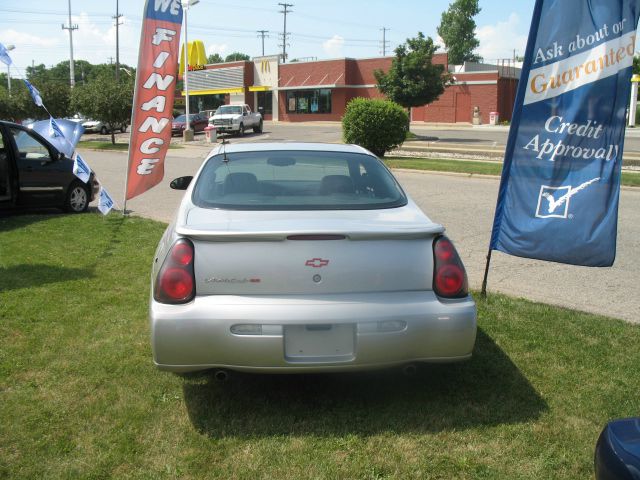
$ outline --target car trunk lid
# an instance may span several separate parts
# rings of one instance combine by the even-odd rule
[[[311,220],[309,211],[260,212],[214,210],[197,208],[189,210],[187,221],[175,229],[178,234],[194,241],[196,285],[198,295],[222,294],[317,294],[425,290],[432,290],[433,255],[431,245],[434,236],[443,232],[443,227],[432,222],[412,204],[404,207],[384,210],[314,211]]]

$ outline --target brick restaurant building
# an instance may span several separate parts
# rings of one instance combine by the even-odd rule
[[[393,57],[384,57],[361,59],[346,58],[281,64],[277,55],[255,58],[251,61],[234,62],[206,65],[188,73],[190,104],[199,106],[198,110],[206,109],[207,96],[217,95],[217,103],[246,103],[254,110],[262,112],[266,120],[291,122],[312,121],[340,121],[348,102],[354,97],[383,98],[376,86],[374,71],[379,69],[387,72],[391,66]],[[428,105],[412,108],[412,120],[430,123],[471,123],[474,107],[479,107],[480,123],[489,123],[490,112],[498,112],[501,120],[510,120],[520,71],[512,67],[481,64],[469,64],[449,68],[446,53],[434,54],[433,63],[442,65],[453,74],[453,82],[436,101]]]

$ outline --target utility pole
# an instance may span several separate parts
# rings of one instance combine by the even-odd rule
[[[283,48],[282,59],[283,63],[286,63],[286,59],[287,57],[286,53],[287,39],[288,34],[287,32],[286,25],[287,13],[293,12],[287,8],[294,6],[293,4],[283,3],[277,3],[284,8],[279,12],[284,14],[284,27],[282,37],[282,50]]]
[[[68,27],[62,24],[62,30],[69,30],[70,46],[70,85],[72,89],[75,85],[75,74],[74,70],[73,47],[73,39],[72,35],[73,31],[78,29],[78,25],[72,25],[71,20],[71,0],[68,0],[68,11],[69,25]]]
[[[264,30],[260,30],[256,32],[260,34],[257,36],[262,38],[262,56],[264,56],[264,43],[265,37],[270,37],[267,35],[266,34],[270,32],[268,31]]]
[[[116,35],[116,63],[115,78],[117,83],[119,80],[119,73],[120,69],[119,58],[119,25],[123,24],[120,23],[120,19],[123,15],[119,13],[119,0],[116,0],[116,14],[113,18],[115,19]]]
[[[382,55],[385,56],[386,56],[386,52],[387,46],[389,42],[386,39],[386,31],[391,30],[388,28],[383,27],[381,30],[383,32],[382,43]]]

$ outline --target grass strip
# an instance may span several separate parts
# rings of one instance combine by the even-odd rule
[[[384,161],[387,166],[391,168],[400,168],[433,171],[460,173],[472,175],[501,175],[502,169],[502,163],[493,162],[460,160],[405,157],[385,157]],[[640,186],[640,172],[634,172],[622,171],[621,184],[624,186],[631,186],[636,187]]]
[[[0,220],[0,478],[154,478],[268,479],[272,478],[571,479],[592,477],[593,453],[597,436],[607,420],[639,414],[640,327],[611,319],[489,293],[488,299],[478,301],[480,329],[472,361],[459,364],[426,366],[412,379],[390,372],[332,375],[271,376],[235,375],[229,383],[217,383],[207,374],[182,377],[157,371],[152,364],[147,315],[150,265],[165,224],[134,218],[93,213],[82,215],[15,215]]]

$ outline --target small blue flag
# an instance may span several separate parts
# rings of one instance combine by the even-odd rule
[[[64,138],[64,135],[62,131],[57,123],[53,118],[54,117],[50,117],[49,134],[52,138],[60,137]]]
[[[32,98],[34,102],[37,106],[41,107],[43,106],[43,102],[40,93],[28,80],[24,79],[23,80],[24,82],[27,87]]]
[[[104,215],[106,215],[113,209],[115,204],[113,200],[105,189],[101,185],[100,190],[98,206],[99,211]]]
[[[90,177],[91,171],[90,167],[87,164],[82,158],[79,153],[76,152],[74,158],[73,172],[83,183],[88,183]]]
[[[12,60],[9,55],[8,52],[7,48],[1,43],[0,44],[0,61],[9,66],[12,64]]]

